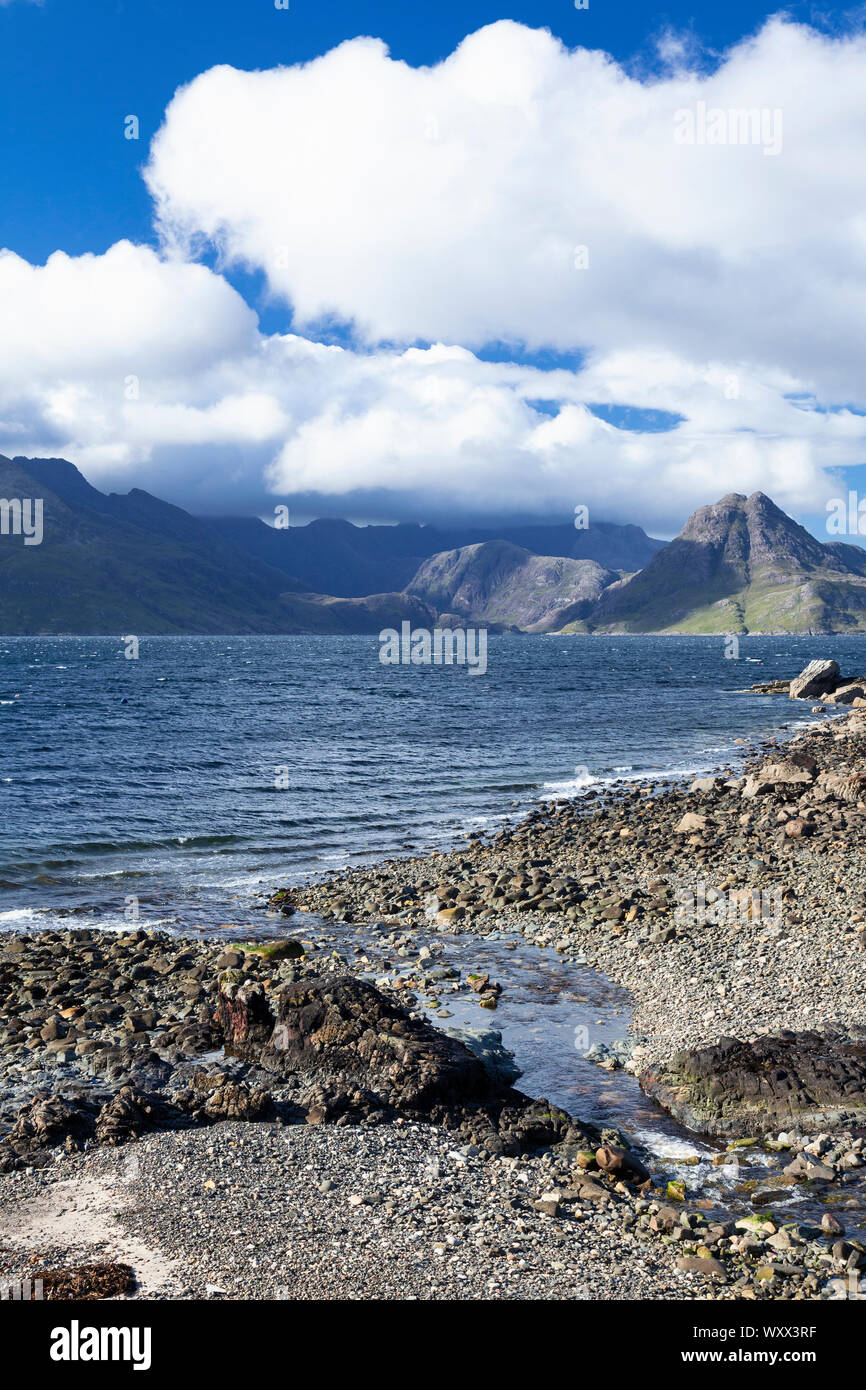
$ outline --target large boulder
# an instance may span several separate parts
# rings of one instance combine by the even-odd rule
[[[784,1032],[774,1037],[761,1037],[749,1042],[726,1036],[711,1046],[679,1052],[668,1063],[641,1076],[641,1086],[682,1123],[695,1130],[717,1135],[752,1135],[794,1127],[805,1133],[866,1123],[866,1038],[856,1041],[841,1035]]]
[[[823,695],[833,690],[839,682],[840,669],[836,660],[814,660],[807,665],[797,678],[791,681],[789,689],[789,698],[808,698]]]
[[[595,1156],[598,1167],[604,1172],[626,1181],[642,1184],[651,1182],[651,1174],[635,1155],[618,1146],[602,1145],[596,1152]]]
[[[839,685],[829,694],[825,698],[828,704],[838,704],[853,705],[859,700],[866,700],[866,681],[856,680]]]
[[[794,817],[785,823],[784,828],[784,835],[790,839],[799,839],[804,837],[808,837],[814,834],[816,827],[813,821],[803,817]]]
[[[838,800],[851,803],[855,803],[866,800],[866,771],[861,771],[841,768],[834,771],[822,773],[817,781],[827,794]]]
[[[701,795],[711,795],[720,789],[723,784],[722,778],[718,776],[697,777],[690,785],[689,790],[692,793],[697,793]]]
[[[436,1105],[453,1105],[490,1098],[498,1089],[483,1062],[460,1042],[414,1016],[369,983],[349,976],[307,978],[271,996],[256,982],[223,981],[217,1008],[217,1019],[224,1032],[227,1053],[256,1064],[284,1078],[292,1077],[328,1098],[319,1104],[339,1107],[341,1097],[352,1097],[352,1107],[364,1110],[391,1110],[413,1115],[426,1114]]]
[[[795,752],[785,757],[761,765],[754,773],[747,777],[743,785],[741,795],[747,799],[777,791],[789,795],[805,789],[815,781],[818,766],[816,760],[805,752]]]
[[[148,1112],[147,1103],[129,1086],[125,1086],[103,1106],[96,1118],[94,1136],[97,1143],[112,1146],[118,1146],[151,1128],[153,1122]]]

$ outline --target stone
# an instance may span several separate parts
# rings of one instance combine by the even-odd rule
[[[664,1233],[670,1233],[681,1223],[683,1212],[672,1206],[664,1205],[650,1219],[650,1229]]]
[[[244,952],[236,950],[227,950],[217,959],[217,970],[237,969],[242,965],[245,957]]]
[[[827,698],[827,704],[852,704],[859,699],[866,699],[866,682],[856,681],[838,686]]]
[[[806,1165],[803,1176],[809,1181],[833,1181],[836,1177],[835,1170],[827,1165],[818,1163],[811,1163]]]
[[[293,939],[286,939],[279,941],[269,941],[257,943],[247,943],[244,947],[245,953],[257,955],[267,962],[277,962],[283,960],[300,959],[305,953],[304,947],[301,942]]]
[[[606,1173],[615,1175],[635,1183],[642,1183],[650,1180],[651,1175],[648,1169],[634,1156],[624,1149],[610,1145],[606,1145],[599,1148],[595,1154],[595,1159],[600,1169]]]
[[[651,933],[648,939],[650,943],[655,945],[666,944],[677,937],[676,927],[668,926],[657,930]]]
[[[823,696],[834,689],[839,682],[840,669],[836,660],[814,660],[807,665],[799,675],[789,685],[789,697],[793,699]]]
[[[810,786],[815,781],[817,770],[817,761],[807,753],[793,753],[783,758],[763,764],[752,774],[746,778],[741,793],[744,798],[749,799],[776,791],[789,792],[797,788]]]
[[[768,1237],[766,1244],[777,1251],[789,1251],[794,1248],[794,1243],[787,1231],[781,1230]]]
[[[269,898],[268,903],[269,908],[277,911],[286,916],[293,915],[295,911],[295,904],[292,891],[288,889],[281,889],[276,892]]]
[[[836,771],[821,774],[818,779],[818,784],[832,797],[843,802],[855,804],[866,796],[866,773],[853,771]]]
[[[481,974],[471,973],[467,975],[467,982],[474,993],[482,993],[491,988],[491,983],[487,974]]]
[[[810,821],[804,818],[798,817],[790,820],[785,824],[784,831],[785,836],[791,839],[807,837],[813,834],[815,830],[815,825]]]
[[[460,920],[466,916],[466,906],[456,905],[458,906],[449,907],[440,909],[437,914],[437,920],[441,923],[447,923],[453,920]]]
[[[692,1256],[684,1256],[677,1259],[676,1266],[678,1270],[700,1273],[726,1281],[727,1273],[723,1264],[715,1258],[694,1255]]]
[[[575,1177],[574,1185],[565,1192],[564,1196],[583,1201],[604,1202],[610,1201],[610,1191],[595,1179],[584,1173]]]

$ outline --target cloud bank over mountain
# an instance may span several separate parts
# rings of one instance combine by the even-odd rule
[[[471,35],[443,63],[419,70],[393,60],[377,39],[356,38],[309,64],[257,72],[212,68],[175,94],[143,172],[154,198],[158,249],[120,242],[103,254],[71,258],[60,252],[36,268],[9,251],[0,255],[0,295],[9,309],[0,350],[0,448],[9,453],[64,454],[101,485],[120,485],[130,476],[186,505],[212,510],[300,496],[419,516],[443,511],[569,513],[577,502],[667,534],[720,484],[748,494],[761,488],[790,511],[821,510],[840,485],[830,474],[864,460],[866,393],[858,367],[866,344],[866,221],[861,190],[866,172],[866,39],[830,38],[778,18],[723,56],[713,72],[680,67],[640,81],[602,53],[567,49],[549,33],[503,21]],[[292,334],[267,333],[226,274],[256,271],[292,319]],[[748,131],[755,143],[681,143],[686,113],[694,130]],[[671,428],[651,427],[644,412],[663,412]],[[735,113],[755,110],[767,120],[741,123]],[[548,349],[575,366],[548,367]]]

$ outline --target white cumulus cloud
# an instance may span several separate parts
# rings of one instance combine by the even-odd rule
[[[780,19],[723,57],[712,74],[689,70],[688,45],[667,42],[670,75],[641,81],[598,52],[568,51],[548,33],[505,21],[470,35],[446,61],[421,70],[393,60],[378,39],[355,39],[309,64],[255,73],[215,67],[177,93],[152,148],[146,176],[154,197],[161,250],[120,242],[101,255],[53,255],[43,267],[0,252],[0,451],[67,455],[100,485],[142,484],[196,510],[244,510],[277,497],[382,517],[446,512],[570,514],[575,504],[670,535],[693,508],[731,490],[763,489],[792,512],[822,511],[842,472],[866,458],[866,393],[859,364],[866,346],[865,45],[861,37],[831,39]],[[234,264],[264,271],[273,294],[293,307],[293,333],[265,333],[241,294],[196,256],[215,246],[223,272]],[[682,114],[769,112],[757,144],[679,144]],[[529,366],[507,344],[573,354],[574,368]],[[317,341],[317,325],[334,317],[348,326],[342,347]],[[659,412],[670,428],[654,429],[644,412]]]
[[[307,64],[257,73],[215,67],[178,92],[154,141],[146,173],[164,235],[174,245],[217,244],[227,261],[262,269],[274,292],[292,304],[301,328],[336,314],[368,342],[438,340],[478,346],[495,339],[568,349],[664,347],[692,360],[739,358],[764,367],[780,366],[844,400],[862,389],[857,361],[866,346],[866,220],[862,192],[866,175],[866,40],[860,36],[831,39],[778,18],[730,51],[712,74],[676,70],[661,80],[637,80],[601,52],[567,49],[549,33],[504,20],[467,37],[448,59],[417,70],[393,58],[377,39],[356,39]],[[733,145],[677,144],[678,112],[697,112],[701,102],[709,112],[763,111],[778,140]],[[587,247],[588,267],[575,270],[576,247]]]
[[[79,464],[95,483],[117,487],[129,480],[200,510],[244,509],[254,499],[303,497],[338,510],[343,497],[375,514],[416,515],[471,511],[481,516],[508,511],[568,515],[577,503],[589,504],[596,515],[639,522],[663,533],[675,528],[691,509],[722,490],[763,488],[792,510],[819,504],[839,488],[826,475],[862,458],[865,420],[849,410],[820,410],[802,382],[780,369],[758,373],[739,361],[693,363],[671,351],[632,348],[591,354],[579,370],[486,361],[463,346],[350,348],[326,345],[295,334],[263,334],[245,303],[223,277],[203,266],[162,259],[152,250],[122,243],[100,256],[53,256],[46,266],[31,266],[11,255],[0,256],[0,282],[16,303],[0,348],[0,448],[8,453],[63,454]],[[625,400],[638,412],[658,412],[672,427],[656,431],[598,417]]]

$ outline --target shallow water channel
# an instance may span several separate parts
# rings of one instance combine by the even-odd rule
[[[526,941],[520,934],[452,934],[437,930],[402,932],[391,925],[324,923],[300,914],[292,920],[292,935],[347,956],[356,972],[372,981],[404,979],[434,1024],[450,1029],[497,1030],[522,1072],[515,1087],[534,1097],[544,1097],[584,1122],[620,1129],[630,1144],[638,1145],[655,1176],[685,1181],[686,1205],[739,1218],[760,1210],[777,1212],[782,1219],[816,1227],[826,1209],[838,1215],[850,1237],[866,1238],[866,1209],[861,1182],[850,1187],[795,1184],[780,1176],[791,1155],[770,1152],[759,1146],[732,1151],[726,1163],[717,1163],[727,1144],[688,1131],[642,1092],[636,1076],[624,1068],[609,1070],[583,1057],[589,1047],[628,1037],[630,1024],[630,996],[597,970]],[[484,973],[503,987],[495,1010],[484,1009],[466,979],[472,973]],[[436,982],[425,988],[414,982],[433,977]],[[431,957],[418,960],[425,945]]]

